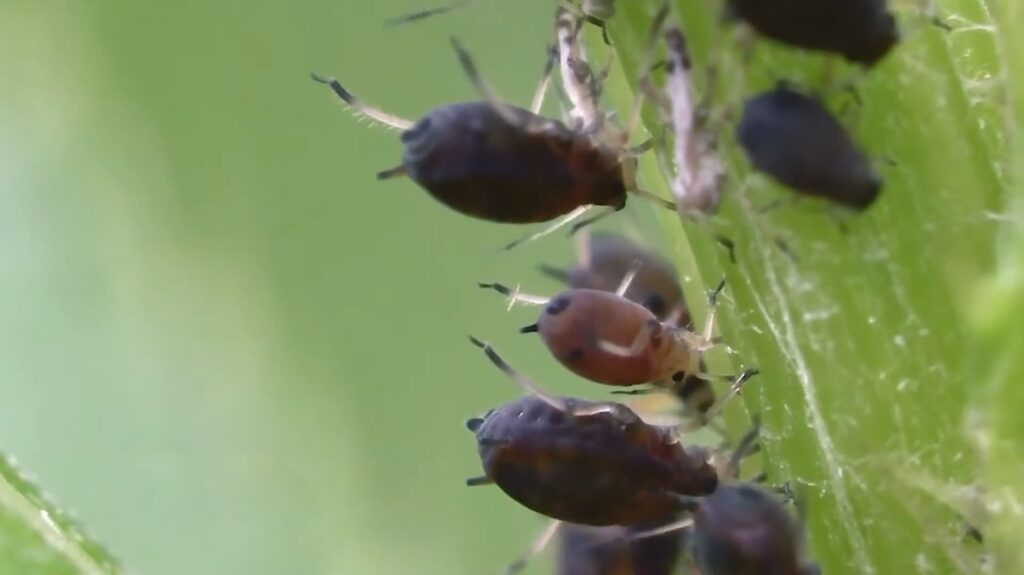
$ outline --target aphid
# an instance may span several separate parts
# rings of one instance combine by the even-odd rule
[[[673,152],[674,168],[669,179],[679,213],[685,217],[699,217],[713,215],[719,208],[721,183],[725,176],[725,171],[715,149],[715,143],[705,129],[690,81],[691,62],[685,39],[680,29],[674,26],[665,31],[667,51],[667,69],[664,88],[660,92],[652,85],[649,74],[642,74],[639,83],[647,98],[657,105],[664,123],[672,127],[674,135]],[[650,38],[656,37],[668,14],[668,5],[664,4],[652,22]],[[652,43],[644,47],[644,53],[650,53],[654,48]]]
[[[576,235],[576,261],[570,268],[564,269],[542,264],[539,268],[544,274],[563,282],[571,288],[582,288],[614,292],[631,272],[636,273],[623,296],[642,305],[653,313],[659,320],[664,321],[673,315],[678,317],[677,325],[688,327],[691,323],[690,315],[686,307],[674,267],[670,262],[658,254],[622,236],[609,233],[582,233]]]
[[[702,575],[818,575],[820,571],[816,564],[803,558],[803,527],[789,514],[781,502],[764,489],[748,482],[720,486],[713,494],[699,499],[695,506],[693,536],[693,555]]]
[[[538,115],[553,62],[552,52],[531,111],[502,103],[488,83],[480,76],[469,54],[453,38],[452,42],[464,70],[485,100],[452,104],[437,108],[416,122],[393,116],[363,103],[334,79],[313,75],[314,80],[328,85],[356,113],[402,131],[403,156],[401,165],[378,173],[378,180],[406,175],[446,206],[472,217],[502,223],[537,223],[559,218],[553,225],[512,245],[541,237],[583,216],[593,206],[606,206],[607,210],[576,225],[575,229],[625,207],[627,192],[639,195],[673,210],[675,205],[637,187],[635,179],[635,151],[624,147],[627,132],[614,132],[623,138],[613,145],[607,129],[574,132],[561,122]],[[573,79],[562,77],[568,85]]]
[[[632,527],[595,527],[565,523],[560,528],[561,535],[557,563],[557,575],[671,575],[679,562],[687,536],[684,532],[675,531],[638,539],[633,538],[634,534],[646,530],[646,526]]]
[[[712,338],[715,314],[715,302],[724,282],[709,295],[710,311],[703,332],[699,334],[677,326],[672,318],[662,323],[645,307],[622,297],[632,278],[627,278],[615,293],[586,289],[569,289],[551,298],[520,293],[500,284],[480,284],[482,288],[492,289],[509,297],[510,304],[521,302],[544,306],[537,322],[521,329],[521,333],[538,333],[551,354],[564,366],[581,377],[606,385],[628,387],[649,384],[672,391],[682,400],[688,414],[708,422],[757,370],[749,369],[736,377],[726,395],[715,402],[709,386],[694,383],[693,375],[704,381],[711,377],[703,372],[702,355],[716,343]]]
[[[805,49],[839,54],[851,61],[867,66],[872,66],[886,55],[899,41],[899,31],[895,18],[888,10],[886,0],[777,0],[770,2],[762,0],[728,0],[728,14],[745,22],[761,34],[776,41]]]
[[[742,118],[736,128],[736,136],[752,166],[799,193],[822,198],[862,211],[873,202],[881,190],[882,181],[844,128],[819,101],[781,85],[750,99],[745,104]]]
[[[466,425],[475,434],[485,475],[468,480],[469,485],[496,484],[509,496],[529,509],[557,520],[594,526],[664,524],[674,521],[684,504],[679,495],[703,495],[713,492],[718,485],[717,472],[703,457],[694,457],[684,449],[673,429],[650,426],[628,407],[618,403],[598,403],[547,395],[525,376],[511,368],[489,345],[474,339],[493,364],[531,394],[493,409],[482,418],[471,419]]]

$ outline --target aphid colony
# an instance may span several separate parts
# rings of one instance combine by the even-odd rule
[[[581,378],[618,389],[617,394],[668,393],[679,401],[683,426],[655,426],[626,403],[554,396],[507,363],[489,343],[470,337],[490,362],[526,393],[466,422],[475,439],[483,473],[466,480],[472,486],[493,485],[526,508],[551,519],[531,549],[508,569],[517,570],[561,534],[560,574],[670,574],[683,556],[702,575],[811,575],[820,571],[805,555],[802,526],[761,476],[740,480],[739,462],[758,448],[759,421],[731,450],[691,446],[682,441],[685,432],[708,425],[758,370],[751,368],[730,376],[709,374],[703,356],[719,343],[714,331],[716,303],[725,281],[708,295],[709,311],[698,330],[688,310],[673,266],[650,250],[620,236],[604,233],[576,234],[576,262],[565,268],[545,262],[539,270],[567,286],[552,297],[532,295],[500,283],[479,284],[506,297],[510,303],[539,306],[537,320],[519,331],[536,335],[557,362]],[[689,78],[692,66],[682,29],[670,23],[667,3],[653,16],[637,80],[641,97],[621,125],[598,105],[602,78],[589,64],[578,39],[583,21],[606,27],[615,12],[612,0],[560,6],[555,15],[554,44],[529,109],[505,103],[478,71],[469,53],[454,39],[452,48],[480,99],[443,105],[413,122],[365,104],[335,79],[313,74],[357,114],[399,130],[404,150],[399,165],[379,172],[379,180],[407,176],[445,206],[475,218],[502,223],[550,222],[549,226],[509,245],[533,240],[571,223],[573,232],[623,208],[631,194],[691,218],[715,214],[725,171]],[[783,84],[747,99],[735,129],[736,140],[752,166],[800,195],[816,196],[859,211],[868,208],[878,197],[882,181],[841,123],[814,97]],[[896,25],[883,0],[725,0],[731,17],[771,40],[804,49],[837,54],[866,67],[874,65],[898,43]],[[641,189],[635,175],[637,158],[658,143],[629,144],[646,100],[671,130],[671,187],[674,202]],[[563,120],[540,116],[550,78],[558,70],[568,109]],[[659,88],[652,78],[654,52],[661,46],[665,52],[664,81]],[[407,22],[447,11],[466,1],[397,19]],[[730,383],[719,398],[712,383],[723,379]]]

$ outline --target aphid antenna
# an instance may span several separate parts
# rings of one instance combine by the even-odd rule
[[[459,0],[445,5],[441,5],[411,13],[388,19],[384,23],[384,27],[390,27],[407,24],[430,18],[439,15],[455,11],[473,4],[477,0]]]
[[[568,407],[564,401],[547,393],[529,378],[513,368],[503,360],[499,354],[493,349],[489,343],[480,340],[472,336],[469,336],[470,341],[482,350],[487,358],[510,379],[522,388],[527,393],[533,395],[559,411],[566,412]]]
[[[397,130],[406,131],[415,123],[410,120],[384,112],[379,109],[364,103],[341,85],[335,78],[322,76],[311,72],[311,77],[314,81],[329,86],[339,99],[343,101],[351,111],[360,116]]]
[[[550,543],[561,527],[562,522],[558,520],[550,520],[544,528],[535,538],[528,549],[518,558],[506,567],[503,575],[514,575],[524,569],[530,561],[542,552]]]
[[[451,37],[450,42],[465,73],[482,98],[489,103],[502,118],[511,125],[520,125],[519,121],[501,99],[493,88],[481,75],[469,53],[455,37]]]
[[[501,283],[481,283],[477,286],[483,289],[489,289],[506,296],[508,301],[508,310],[510,310],[518,303],[523,303],[529,305],[545,305],[550,302],[550,298],[542,296],[528,294],[521,292],[518,283],[515,289],[510,288]]]

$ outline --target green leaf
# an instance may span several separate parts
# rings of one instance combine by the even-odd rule
[[[698,294],[724,276],[728,283],[720,330],[737,354],[719,361],[758,366],[763,374],[748,385],[743,402],[765,417],[767,464],[773,480],[795,482],[808,494],[810,551],[825,573],[972,573],[993,560],[998,572],[1021,572],[1021,454],[1024,363],[1022,257],[1020,186],[1009,185],[1022,170],[1011,127],[1021,118],[1020,91],[1010,87],[1021,80],[1021,10],[1015,1],[952,0],[937,4],[938,14],[955,29],[950,33],[930,24],[926,14],[907,3],[897,4],[905,37],[896,50],[862,77],[842,62],[831,61],[831,84],[822,84],[826,58],[760,40],[750,66],[741,65],[733,30],[720,24],[716,3],[675,1],[673,16],[687,35],[697,70],[714,63],[722,79],[714,93],[715,107],[735,119],[743,99],[785,78],[821,94],[877,163],[887,183],[878,202],[863,214],[837,214],[829,207],[805,200],[762,213],[756,208],[791,194],[749,169],[732,139],[731,126],[721,126],[719,134],[730,167],[726,201],[720,215],[707,222],[682,222],[673,214],[660,215],[684,276],[694,280],[686,287],[691,301],[700,301]],[[625,76],[633,78],[650,19],[659,1],[621,3],[612,39]],[[670,195],[655,162],[649,160],[641,173],[643,186]],[[991,535],[995,557],[966,537],[968,523]],[[739,262],[733,266],[713,235],[723,234],[735,241]],[[628,87],[611,85],[610,92],[620,113],[633,98]],[[853,77],[862,106],[831,86]],[[657,118],[645,116],[650,133],[658,133]],[[993,524],[976,525],[990,513],[996,507]]]
[[[0,455],[0,572],[22,575],[113,575],[121,572],[116,560],[46,499],[42,492],[20,473],[8,459]]]

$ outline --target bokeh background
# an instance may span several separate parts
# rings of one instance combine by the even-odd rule
[[[513,102],[528,102],[543,60],[554,2],[491,0],[443,18],[397,30],[381,26],[387,18],[425,7],[421,0],[275,2],[7,0],[0,2],[0,404],[0,449],[13,456],[135,574],[499,573],[544,523],[493,488],[467,489],[462,482],[480,468],[464,419],[519,394],[465,340],[469,332],[491,340],[514,362],[556,391],[583,393],[589,389],[557,368],[535,340],[514,333],[530,320],[530,311],[506,313],[499,297],[476,289],[475,281],[497,279],[549,293],[555,286],[534,272],[536,262],[566,262],[572,246],[556,238],[500,256],[494,249],[528,230],[467,219],[440,206],[408,181],[375,182],[374,174],[399,160],[398,134],[359,123],[307,76],[310,71],[336,75],[363,98],[399,115],[416,117],[438,104],[475,97],[451,53],[447,37],[455,34],[471,49],[488,78]],[[627,222],[643,231],[646,206],[633,206]]]

